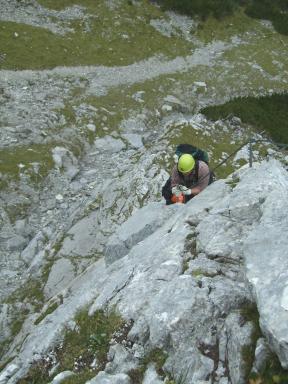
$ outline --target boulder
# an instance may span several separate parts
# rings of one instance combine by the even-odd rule
[[[78,165],[78,161],[71,151],[63,147],[55,147],[52,151],[52,156],[56,167],[61,170],[65,170],[64,171],[67,177],[71,180],[78,174],[79,170]]]
[[[110,136],[104,136],[106,137],[96,139],[94,143],[95,148],[101,152],[109,152],[113,153],[118,152],[124,149],[126,147],[125,146],[124,142],[120,139],[116,139]]]

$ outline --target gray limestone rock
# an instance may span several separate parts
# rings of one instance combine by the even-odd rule
[[[69,260],[65,258],[61,258],[54,263],[51,270],[46,284],[44,288],[44,292],[46,299],[50,298],[66,287],[73,279],[75,275],[73,264]]]
[[[10,364],[5,370],[4,372],[0,373],[0,384],[6,384],[10,377],[11,377],[19,370],[19,366],[18,366],[15,364]]]
[[[32,229],[29,225],[26,219],[20,219],[22,220],[17,220],[15,223],[15,230],[17,234],[24,237],[28,237],[32,233]]]
[[[71,227],[69,231],[67,232],[62,244],[62,246],[59,252],[60,255],[75,256],[81,256],[85,257],[90,255],[97,250],[99,250],[99,246],[96,235],[99,228],[99,218],[97,212],[92,212],[91,214],[78,221],[75,225]]]
[[[64,371],[56,375],[53,379],[50,384],[61,384],[66,379],[75,375],[76,374],[71,371]]]
[[[55,165],[58,169],[61,169],[65,171],[65,173],[70,180],[74,179],[74,177],[78,174],[79,170],[78,165],[78,161],[71,151],[63,147],[56,147],[52,150],[52,154]]]
[[[7,339],[10,335],[11,334],[9,326],[9,305],[5,303],[0,305],[0,343],[4,343],[5,339]]]
[[[86,384],[132,384],[130,379],[128,375],[120,373],[121,374],[111,375],[102,371],[93,379],[88,381]]]
[[[288,231],[288,218],[286,214],[288,207],[288,185],[287,172],[275,161],[270,161],[261,165],[261,169],[266,176],[265,180],[266,188],[271,191],[265,199],[261,207],[262,214],[261,219],[258,224],[249,234],[244,243],[244,253],[247,272],[247,276],[253,287],[260,317],[260,325],[263,332],[267,339],[272,350],[277,353],[283,367],[288,369],[288,335],[287,331],[288,317],[288,290],[287,286],[288,270],[288,260],[287,256],[288,242],[287,236],[282,235]],[[256,169],[251,172],[251,177],[258,172]]]
[[[142,384],[160,384],[164,383],[164,381],[160,379],[160,378],[155,368],[155,365],[153,364],[149,364],[146,371],[145,372]]]
[[[7,247],[9,251],[20,251],[24,249],[28,241],[27,239],[22,236],[19,235],[15,235],[9,239],[7,243]]]
[[[143,147],[142,137],[140,135],[136,134],[123,134],[122,136],[128,141],[131,146],[137,149]]]
[[[252,346],[253,324],[241,316],[241,309],[256,300],[260,315],[260,324],[268,342],[278,354],[285,367],[285,342],[287,323],[285,315],[286,262],[285,258],[286,238],[280,228],[286,228],[288,176],[279,163],[270,162],[258,165],[251,169],[243,169],[237,186],[232,190],[224,181],[217,181],[185,205],[175,205],[159,226],[159,206],[154,204],[135,212],[134,223],[122,224],[131,238],[135,235],[126,254],[106,267],[103,259],[93,265],[61,292],[64,299],[57,309],[29,331],[21,350],[12,363],[21,366],[8,383],[14,384],[26,372],[35,353],[43,354],[58,337],[67,322],[71,320],[78,309],[89,303],[89,315],[100,309],[117,310],[126,321],[131,320],[132,328],[127,337],[130,342],[138,344],[135,348],[127,349],[120,345],[110,348],[110,359],[104,371],[98,374],[90,383],[129,383],[129,377],[125,371],[151,350],[158,349],[169,353],[163,369],[178,380],[185,375],[189,384],[212,383],[215,377],[221,383],[236,384],[245,383],[246,368],[242,350]],[[62,275],[57,273],[57,262],[51,270],[50,289],[61,282]],[[145,225],[145,213],[155,212],[152,220],[146,219],[147,224],[156,222],[156,227],[138,237]],[[244,262],[248,271],[249,285],[244,273]],[[197,268],[202,270],[202,274],[192,274]],[[277,243],[272,242],[270,236],[272,232]],[[72,268],[68,261],[64,269]],[[252,284],[254,291],[250,290]]]
[[[143,240],[150,235],[166,221],[171,214],[178,208],[174,205],[166,206],[162,203],[152,203],[140,210],[137,210],[125,223],[120,226],[114,235],[109,238],[105,251],[105,260],[107,265],[111,265],[110,264],[126,255],[133,246]]]
[[[241,315],[237,314],[231,313],[227,318],[225,322],[227,342],[227,357],[229,369],[229,372],[232,384],[247,384],[247,363],[245,360],[243,351],[251,346],[252,342],[252,338],[254,329],[254,325],[250,322],[243,324],[242,323]]]
[[[29,265],[32,261],[35,256],[43,244],[44,240],[44,237],[41,231],[39,231],[36,235],[30,242],[27,246],[22,252],[21,254],[21,258]]]
[[[261,374],[264,370],[267,364],[271,359],[272,354],[267,341],[265,338],[261,338],[257,340],[257,342],[255,352],[255,356],[254,363],[252,368],[252,372],[257,372],[255,373]]]
[[[121,139],[116,139],[109,136],[105,136],[105,137],[95,140],[94,145],[96,149],[100,152],[109,152],[113,153],[118,152],[124,149],[125,148],[125,144],[124,143]]]
[[[124,347],[125,346],[118,344],[114,344],[116,345],[111,346],[107,355],[108,361],[105,368],[105,372],[110,374],[123,373],[127,373],[131,370],[136,368],[138,364],[138,362],[134,357],[131,351]]]

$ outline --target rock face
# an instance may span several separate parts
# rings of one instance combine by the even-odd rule
[[[162,349],[168,356],[162,369],[176,380],[185,377],[188,384],[219,383],[243,384],[247,382],[247,373],[253,368],[246,363],[244,350],[256,348],[253,336],[255,324],[245,313],[247,308],[257,304],[263,334],[273,351],[277,353],[283,366],[287,367],[287,312],[285,308],[285,260],[286,238],[281,231],[288,224],[286,219],[288,175],[277,161],[258,163],[252,168],[242,168],[238,174],[240,181],[232,190],[228,181],[217,181],[186,205],[177,204],[172,207],[159,203],[150,204],[139,210],[111,237],[110,246],[111,257],[107,267],[101,259],[61,292],[63,299],[56,310],[31,329],[17,356],[3,372],[0,378],[3,383],[14,383],[27,372],[29,365],[36,355],[45,354],[59,339],[63,328],[79,308],[90,303],[90,315],[99,309],[116,308],[125,320],[132,320],[133,325],[127,336],[128,343],[124,345],[111,342],[107,366],[88,383],[131,383],[129,372],[140,364],[143,357],[156,349]],[[163,382],[151,363],[144,374],[144,382]],[[128,241],[129,247],[117,254],[116,238],[120,247]],[[256,356],[254,368],[264,363]],[[250,283],[246,278],[245,269]]]
[[[288,228],[288,219],[287,215],[288,205],[288,187],[287,172],[277,168],[272,168],[267,173],[267,181],[263,183],[262,188],[270,189],[270,194],[263,198],[263,203],[261,207],[261,216],[259,224],[255,230],[250,233],[244,244],[244,256],[246,260],[247,276],[253,287],[260,315],[260,324],[264,334],[269,342],[271,347],[277,354],[283,367],[288,368],[288,336],[287,332],[288,310],[288,290],[287,286],[288,276],[288,239],[286,235]],[[253,183],[252,173],[250,183]],[[261,193],[259,185],[259,194]]]
[[[135,214],[124,223],[114,235],[112,235],[108,241],[105,251],[105,260],[107,265],[109,265],[127,254],[133,246],[140,242],[150,235],[168,219],[170,215],[177,210],[177,206],[172,205],[168,206],[163,209],[163,202],[159,203],[155,202],[150,204],[142,209],[135,212]]]

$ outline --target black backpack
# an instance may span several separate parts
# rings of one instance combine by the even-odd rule
[[[209,157],[207,152],[192,145],[188,144],[179,144],[176,148],[175,153],[178,157],[178,159],[181,155],[186,154],[191,154],[194,158],[195,160],[199,160],[204,161],[208,166],[209,164]]]

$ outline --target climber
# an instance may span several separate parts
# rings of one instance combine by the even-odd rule
[[[164,196],[167,205],[179,202],[185,203],[201,192],[212,182],[208,165],[203,160],[195,160],[192,155],[187,153],[180,156],[177,163],[173,168],[171,176],[167,181],[162,190],[162,195]]]

